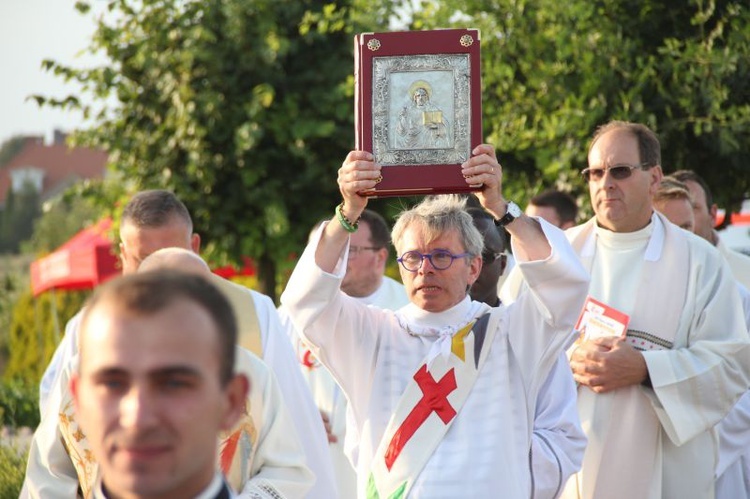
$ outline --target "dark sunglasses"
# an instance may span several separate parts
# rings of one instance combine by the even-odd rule
[[[609,175],[616,180],[623,180],[629,178],[632,174],[633,170],[638,169],[642,169],[650,165],[643,163],[639,165],[619,164],[606,168],[586,168],[580,172],[586,182],[588,182],[592,180],[599,181],[603,178],[606,172],[609,172]]]

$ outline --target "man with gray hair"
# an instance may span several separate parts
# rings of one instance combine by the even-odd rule
[[[453,196],[436,196],[401,214],[392,231],[392,240],[398,254],[402,280],[411,303],[395,312],[363,305],[339,290],[348,259],[350,234],[357,230],[358,220],[368,201],[362,193],[376,186],[382,172],[370,152],[351,151],[339,171],[338,182],[344,201],[336,209],[334,218],[318,230],[301,257],[281,298],[297,328],[312,347],[314,355],[329,369],[346,394],[360,439],[357,464],[357,497],[530,497],[535,478],[529,466],[536,395],[561,351],[572,342],[572,326],[585,297],[589,279],[559,229],[525,216],[515,204],[504,200],[501,193],[501,169],[491,145],[479,145],[461,168],[467,186],[482,185],[477,195],[483,207],[512,234],[519,267],[531,284],[532,291],[510,307],[493,308],[470,299],[467,292],[481,270],[483,241],[462,201]]]

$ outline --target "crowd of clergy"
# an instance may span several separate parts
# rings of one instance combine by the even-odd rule
[[[392,225],[368,207],[368,192],[382,180],[383,168],[368,151],[350,151],[337,173],[341,201],[330,218],[314,227],[276,308],[271,298],[213,274],[200,255],[201,243],[186,206],[169,190],[140,191],[124,207],[118,232],[123,275],[99,287],[81,311],[72,318],[40,384],[41,422],[33,436],[21,498],[111,498],[404,499],[408,498],[723,499],[750,498],[750,257],[726,247],[714,229],[717,211],[709,185],[693,171],[680,170],[665,176],[658,137],[646,125],[614,120],[598,128],[591,139],[582,179],[588,186],[593,217],[577,226],[578,202],[567,193],[551,190],[533,197],[524,212],[502,192],[504,172],[492,145],[479,144],[460,168],[471,195],[433,195],[402,211]],[[384,274],[393,247],[402,282]]]

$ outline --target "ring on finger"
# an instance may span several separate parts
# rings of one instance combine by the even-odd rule
[[[381,174],[375,179],[374,179],[376,184],[382,182],[383,178],[382,174]]]

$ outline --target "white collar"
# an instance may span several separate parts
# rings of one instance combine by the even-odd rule
[[[463,300],[454,306],[442,312],[428,312],[411,303],[395,312],[395,316],[400,326],[410,335],[424,338],[428,340],[435,340],[427,356],[426,362],[428,363],[438,355],[442,354],[446,359],[450,352],[453,335],[484,312],[490,309],[489,305],[471,300],[468,295]]]
[[[640,230],[651,230],[651,234],[644,256],[644,261],[658,261],[661,257],[665,240],[666,230],[663,222],[656,212],[653,212],[649,226]],[[597,230],[599,229],[598,223],[594,219],[594,229],[582,247],[581,252],[581,257],[592,257],[595,251]]]
[[[196,495],[194,499],[211,499],[216,497],[222,489],[224,482],[222,475],[217,472],[214,475],[210,483],[203,491]],[[99,477],[94,488],[94,492],[93,497],[98,499],[99,498],[105,499],[109,497],[104,493],[103,480]]]

